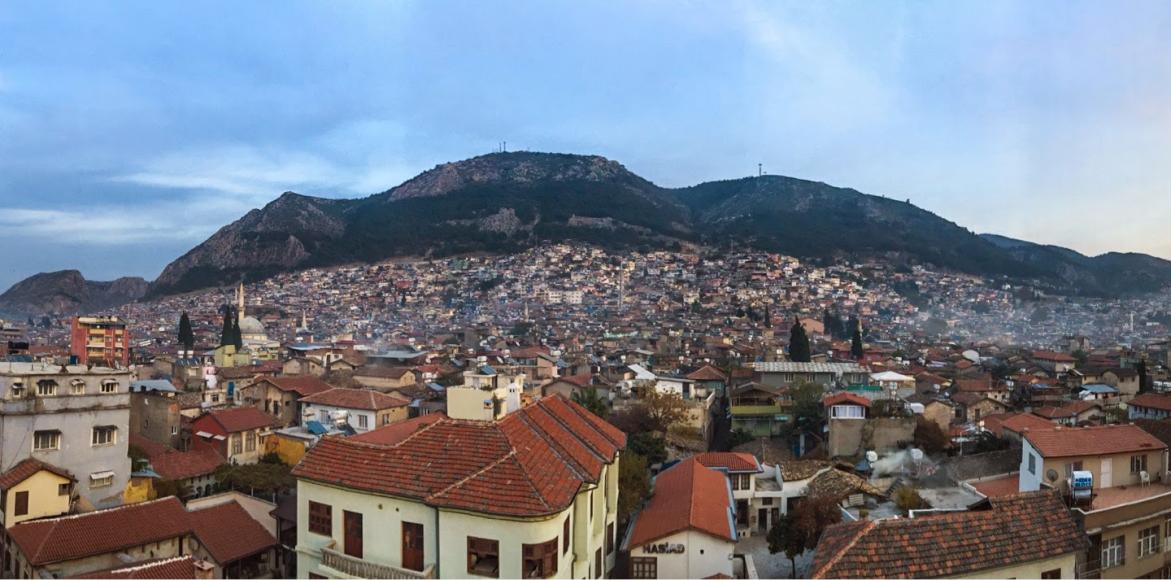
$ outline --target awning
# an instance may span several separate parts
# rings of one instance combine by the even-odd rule
[[[91,481],[95,481],[108,478],[112,478],[116,473],[112,471],[104,471],[90,474]]]

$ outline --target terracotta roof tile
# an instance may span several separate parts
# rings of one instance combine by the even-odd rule
[[[221,566],[264,551],[277,545],[276,539],[236,501],[232,501],[189,512],[189,515],[194,532],[201,543]]]
[[[1049,490],[989,498],[991,509],[911,518],[894,518],[871,521],[866,520],[834,525],[826,530],[818,545],[812,566],[812,578],[909,578],[975,575],[982,571],[1080,552],[1086,548],[1086,538],[1057,495]]]
[[[823,406],[830,407],[839,404],[851,404],[858,405],[869,408],[871,403],[869,399],[853,393],[847,392],[842,392],[831,396],[823,400]]]
[[[132,547],[183,536],[191,532],[191,524],[181,502],[175,496],[162,499],[78,515],[29,521],[17,524],[7,531],[33,567],[114,552]]]
[[[742,452],[707,452],[692,456],[697,461],[708,468],[724,469],[730,472],[747,472],[760,473],[762,469],[755,456],[750,453]]]
[[[446,417],[443,413],[434,413],[403,421],[393,423],[350,437],[351,440],[383,445],[394,445],[413,434],[414,432]]]
[[[253,406],[242,406],[212,411],[194,420],[192,427],[194,431],[206,431],[218,434],[228,434],[269,427],[273,426],[273,418]]]
[[[302,396],[306,396],[325,391],[333,388],[333,386],[314,376],[310,375],[302,376],[266,377],[255,382],[257,383],[266,382],[271,384],[280,390],[288,392],[294,392]]]
[[[727,379],[723,372],[709,365],[704,365],[703,367],[686,375],[686,378],[699,381],[726,381]]]
[[[371,410],[375,411],[407,406],[411,401],[399,396],[383,393],[368,389],[340,388],[335,388],[300,398],[301,403],[326,405],[351,409]]]
[[[191,555],[145,562],[119,568],[83,574],[80,578],[107,579],[142,580],[161,580],[187,578],[195,578],[195,560]]]
[[[505,515],[542,515],[560,511],[570,504],[583,483],[598,481],[604,463],[612,463],[618,450],[625,446],[625,434],[561,396],[545,397],[494,422],[462,421],[440,415],[423,423],[422,418],[398,424],[392,433],[385,427],[358,437],[324,437],[292,472],[298,478],[421,500],[427,504]]]
[[[1171,395],[1151,393],[1144,393],[1133,398],[1127,405],[1162,410],[1167,411],[1171,411]]]
[[[0,490],[6,490],[22,482],[33,475],[41,471],[47,471],[71,480],[76,481],[72,474],[68,471],[32,458],[28,458],[19,462],[11,468],[0,475]]]
[[[655,479],[653,493],[649,501],[634,520],[628,546],[634,548],[684,530],[696,530],[730,542],[737,541],[733,527],[731,495],[726,475],[702,465],[695,457],[691,457],[661,473]]]
[[[185,452],[173,451],[156,455],[149,457],[151,466],[163,479],[175,481],[211,474],[221,465],[225,464],[225,459],[212,449],[205,448]]]
[[[1165,443],[1134,425],[1104,425],[1098,426],[1065,428],[1059,427],[1043,430],[1030,430],[1023,436],[1046,458],[1082,456],[1107,455],[1168,448]]]

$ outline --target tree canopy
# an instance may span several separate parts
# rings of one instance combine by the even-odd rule
[[[792,361],[799,362],[811,362],[811,348],[809,339],[805,329],[799,320],[795,320],[790,332],[789,352],[789,356]]]
[[[180,318],[178,333],[178,342],[186,351],[190,351],[194,349],[195,338],[187,312],[183,312]]]

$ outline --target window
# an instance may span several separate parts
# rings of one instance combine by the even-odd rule
[[[1154,554],[1159,551],[1159,525],[1139,530],[1138,539],[1138,557],[1142,557]]]
[[[106,380],[101,383],[101,393],[113,393],[117,392],[117,382],[113,380]]]
[[[242,438],[241,434],[238,433],[231,435],[232,447],[232,454],[234,455],[241,454],[243,449]]]
[[[557,570],[558,543],[557,538],[540,544],[522,544],[522,573],[524,578],[548,578],[554,575]]]
[[[84,380],[80,379],[73,379],[71,382],[71,394],[76,395],[81,395],[85,394],[86,390],[86,386]]]
[[[56,450],[60,448],[60,443],[61,435],[60,431],[52,430],[36,431],[34,434],[34,451],[39,451]]]
[[[1042,572],[1040,578],[1043,580],[1057,580],[1061,578],[1061,569],[1060,568],[1056,569],[1048,570]]]
[[[1036,474],[1036,456],[1031,453],[1028,456],[1028,470],[1030,474]]]
[[[594,491],[591,490],[589,498],[589,516],[591,522],[594,517]]]
[[[316,502],[309,501],[309,531],[315,533],[328,536],[332,536],[332,506]]]
[[[563,524],[563,553],[568,553],[570,546],[571,517],[567,516]],[[1169,524],[1169,531],[1171,531],[1171,524]]]
[[[732,480],[733,490],[747,490],[751,489],[751,474],[732,474]]]
[[[19,516],[28,515],[28,491],[20,491],[15,493],[14,510],[14,515]]]
[[[1133,475],[1143,471],[1146,471],[1147,467],[1147,455],[1143,454],[1144,455],[1136,455],[1131,457],[1130,462],[1130,470]]]
[[[1123,565],[1124,561],[1124,536],[1120,535],[1104,542],[1101,549],[1101,565],[1103,569],[1115,567]]]
[[[470,575],[499,578],[499,541],[468,536],[467,540],[468,544],[467,551],[467,573]]]
[[[42,380],[37,382],[37,396],[56,396],[57,394],[58,385],[56,381],[52,380]]]
[[[358,427],[364,429],[368,428],[368,416],[364,415],[358,415]]]
[[[613,554],[615,546],[615,523],[608,523],[606,531],[605,546],[607,555]]]
[[[319,419],[322,424],[328,426],[330,421],[330,414],[328,410],[319,410]]]
[[[602,578],[602,567],[603,562],[602,553],[602,549],[598,548],[595,553],[594,562],[594,578],[598,579]]]
[[[391,420],[391,416],[388,414],[382,416],[382,419],[381,423],[382,425],[386,425],[390,424]]]
[[[831,418],[844,419],[860,419],[865,417],[865,409],[858,405],[836,405],[831,408]]]
[[[657,558],[653,557],[631,557],[630,564],[631,577],[634,579],[657,579]]]
[[[106,473],[96,474],[92,474],[91,477],[90,488],[96,488],[112,486],[114,477],[113,473],[107,472]]]
[[[256,450],[256,433],[251,431],[245,434],[245,451],[251,452]]]
[[[117,428],[113,426],[99,426],[92,429],[92,446],[100,446],[111,445],[116,442],[116,436]]]
[[[769,497],[763,497],[765,498],[761,498],[761,505],[767,506],[771,506],[772,504],[773,498]]]
[[[71,491],[71,483],[63,483],[58,485],[58,496],[66,496],[70,495]]]

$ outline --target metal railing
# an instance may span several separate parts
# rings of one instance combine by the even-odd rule
[[[434,578],[434,565],[427,565],[421,572],[384,564],[377,563],[347,555],[329,548],[321,548],[321,562],[323,566],[336,570],[346,575],[355,577],[373,579],[391,579],[395,580],[426,579]]]

